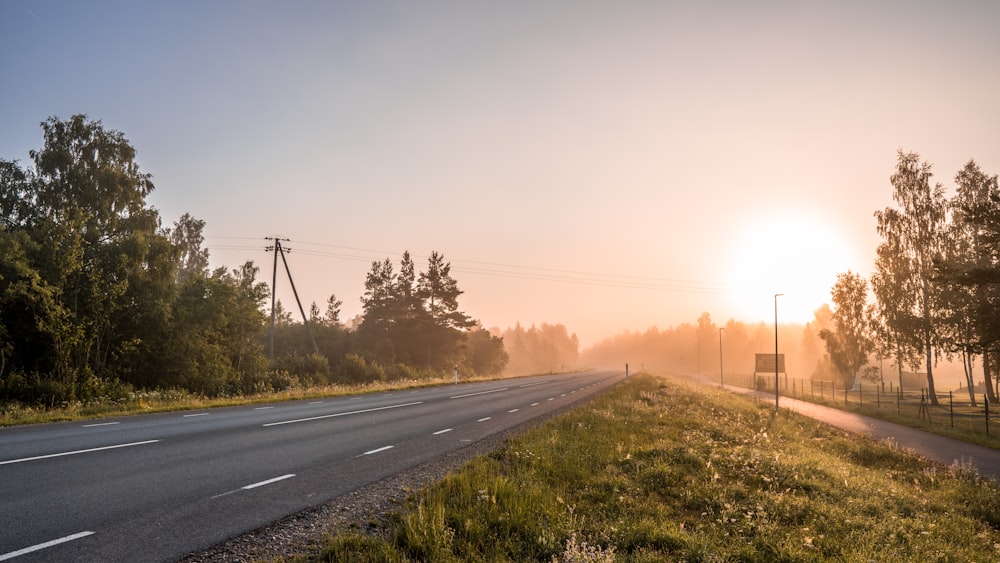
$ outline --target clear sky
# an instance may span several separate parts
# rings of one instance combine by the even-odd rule
[[[41,147],[41,120],[84,113],[123,133],[137,149],[140,167],[153,175],[156,189],[149,198],[168,226],[186,211],[203,220],[214,265],[236,266],[251,258],[269,283],[271,262],[264,236],[287,236],[291,270],[304,301],[323,304],[331,292],[342,298],[345,318],[359,313],[364,278],[372,262],[411,251],[420,269],[433,249],[445,254],[464,293],[459,305],[489,327],[562,322],[587,345],[617,332],[692,322],[704,311],[715,320],[773,321],[775,292],[782,321],[804,322],[825,301],[838,271],[871,272],[877,238],[873,212],[891,204],[890,177],[898,149],[919,152],[950,191],[955,173],[972,157],[990,174],[1000,173],[1000,1],[926,1],[596,2],[584,1],[424,2],[92,1],[0,0],[0,158],[28,160],[28,150]],[[287,279],[278,278],[279,299],[294,307]]]

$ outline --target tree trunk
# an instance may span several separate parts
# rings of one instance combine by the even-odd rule
[[[976,406],[976,401],[973,368],[973,355],[967,349],[963,348],[962,353],[963,368],[965,373],[968,390],[970,397],[971,406]]]
[[[987,400],[991,403],[996,403],[996,394],[993,386],[992,361],[992,352],[988,347],[983,354],[983,367],[985,392],[987,396]],[[998,381],[1000,381],[1000,377],[996,377]]]

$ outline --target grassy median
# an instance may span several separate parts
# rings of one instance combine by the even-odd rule
[[[673,379],[639,375],[589,403],[512,440],[495,454],[478,458],[461,471],[412,496],[382,533],[335,537],[322,552],[301,557],[302,561],[1000,561],[1000,489],[995,481],[980,478],[968,463],[945,467],[929,463],[890,443],[877,443],[830,428],[794,413],[780,412],[750,399]]]

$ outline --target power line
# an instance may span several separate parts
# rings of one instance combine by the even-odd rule
[[[690,280],[605,273],[588,271],[508,264],[455,258],[450,258],[450,262],[454,271],[478,275],[515,279],[577,284],[604,287],[721,295],[734,293],[734,289],[724,284],[709,283]],[[308,256],[370,263],[380,261],[378,256],[402,257],[402,252],[396,252],[307,241],[295,241],[297,254]],[[263,250],[260,245],[245,245],[215,244],[207,246],[209,250]],[[260,241],[259,237],[213,236],[206,239],[249,240]],[[303,248],[303,244],[320,248]],[[416,253],[415,258],[428,258]],[[327,251],[322,248],[335,249],[339,251]],[[285,252],[292,250],[282,247]]]

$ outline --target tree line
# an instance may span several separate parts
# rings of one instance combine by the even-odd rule
[[[281,313],[270,333],[269,286],[258,280],[259,269],[251,260],[236,268],[210,268],[203,234],[204,222],[186,214],[167,228],[145,198],[155,189],[152,177],[137,166],[135,149],[122,134],[80,114],[64,120],[53,117],[42,122],[43,148],[29,151],[30,164],[0,158],[0,320],[0,401],[52,404],[123,396],[135,388],[180,388],[210,396],[280,389],[299,384],[425,376],[459,368],[464,373],[501,373],[507,361],[502,339],[480,328],[479,323],[458,310],[459,289],[442,254],[433,252],[425,271],[418,274],[407,252],[396,273],[388,260],[374,263],[365,283],[364,314],[355,331],[339,322],[340,301],[332,295],[322,316],[314,303],[307,324],[297,324]],[[303,328],[313,333],[317,346],[303,349]],[[273,338],[281,352],[269,359],[265,344]]]
[[[904,367],[925,371],[930,400],[937,405],[934,370],[940,360],[958,360],[962,365],[971,401],[976,404],[974,371],[977,358],[981,361],[987,399],[996,402],[996,387],[1000,382],[1000,249],[1000,190],[997,175],[987,175],[973,159],[954,175],[955,191],[949,199],[942,184],[933,180],[932,166],[916,153],[899,151],[895,170],[890,179],[896,206],[875,212],[881,242],[876,251],[875,268],[870,280],[850,271],[839,275],[832,292],[835,327],[824,334],[829,354],[845,378],[856,380],[863,367],[873,359],[891,359],[901,381]]]

